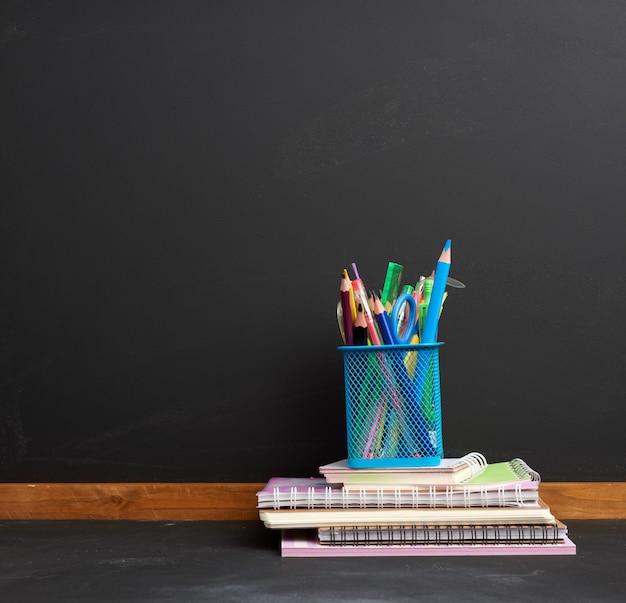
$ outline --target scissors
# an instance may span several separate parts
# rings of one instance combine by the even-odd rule
[[[409,294],[400,294],[394,302],[390,319],[391,333],[395,344],[409,345],[414,336],[418,334],[418,312],[417,303],[414,297]]]

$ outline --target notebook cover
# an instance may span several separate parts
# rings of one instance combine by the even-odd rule
[[[330,484],[322,478],[272,477],[261,491],[257,491],[257,508],[306,508],[393,507],[463,507],[486,506],[516,506],[536,501],[538,497],[538,483],[530,480],[464,485],[383,485],[358,488],[346,488],[338,484]]]
[[[553,523],[555,519],[547,505],[539,498],[537,503],[516,507],[426,508],[361,508],[339,509],[320,508],[310,509],[259,509],[259,517],[266,527],[274,529],[294,529],[315,528],[340,525],[403,525],[424,523],[441,525],[450,524],[476,524],[497,523],[504,524]]]
[[[522,555],[576,555],[576,545],[567,537],[562,543],[552,544],[486,544],[464,545],[344,545],[333,546],[320,544],[314,530],[283,530],[281,541],[281,557],[402,557],[425,556],[499,556]]]
[[[500,485],[504,487],[515,487],[517,483],[522,487],[537,487],[541,479],[539,473],[528,466],[526,462],[519,458],[493,463],[487,463],[483,456],[478,453],[471,453],[459,459],[446,459],[449,467],[456,467],[452,472],[446,469],[428,468],[415,470],[406,468],[402,469],[341,469],[347,461],[340,461],[318,468],[329,483],[342,484],[346,489],[371,488],[387,486],[435,485],[446,486],[471,486],[480,487]],[[470,465],[462,460],[466,458],[471,458]],[[336,469],[328,469],[334,465]]]
[[[347,487],[357,487],[361,485],[394,484],[422,484],[427,483],[456,484],[476,476],[482,471],[487,464],[485,457],[476,451],[459,458],[443,458],[437,466],[411,467],[367,468],[354,469],[349,467],[346,459],[320,466],[318,471],[331,483],[342,483]]]
[[[538,544],[557,543],[568,536],[567,525],[556,519],[554,523],[542,524],[484,524],[462,525],[433,525],[427,524],[391,526],[380,525],[366,526],[337,526],[318,529],[318,538],[321,543],[334,545],[351,544],[365,545],[384,544],[510,544]]]

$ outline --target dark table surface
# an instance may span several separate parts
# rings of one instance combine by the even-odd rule
[[[576,556],[357,558],[288,559],[279,557],[279,533],[265,529],[260,522],[13,521],[0,522],[0,602],[54,601],[135,602],[162,601],[276,602],[347,601],[369,602],[386,601],[508,601],[626,601],[626,521],[566,521],[577,548]]]

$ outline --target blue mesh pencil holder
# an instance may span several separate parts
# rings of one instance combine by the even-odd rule
[[[366,346],[340,346],[344,360],[348,465],[355,468],[416,467],[438,465],[443,457],[439,360],[439,348],[443,343],[427,344]]]

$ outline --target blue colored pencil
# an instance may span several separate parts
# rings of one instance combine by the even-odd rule
[[[447,240],[436,266],[434,282],[422,333],[420,339],[420,343],[427,344],[436,342],[438,322],[445,291],[451,260],[451,241]]]

